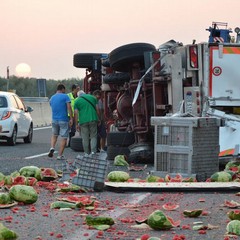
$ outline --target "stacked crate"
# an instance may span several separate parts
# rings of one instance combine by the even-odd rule
[[[199,182],[200,181],[204,181],[208,178],[215,172],[219,171],[219,161],[218,157],[219,151],[219,129],[221,122],[219,118],[205,117],[151,117],[151,124],[155,128],[154,132],[155,136],[154,145],[154,171],[163,174],[169,174],[180,173],[189,176],[196,175]]]

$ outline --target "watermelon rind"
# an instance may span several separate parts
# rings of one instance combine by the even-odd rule
[[[217,172],[212,175],[211,176],[210,178],[212,182],[228,182],[232,181],[232,176],[229,172],[223,171],[219,171],[221,172]]]
[[[231,221],[227,224],[227,225],[226,229],[228,234],[234,234],[240,236],[240,221],[238,220],[233,220]]]
[[[164,230],[171,229],[173,227],[171,223],[168,219],[166,215],[161,211],[160,210],[156,210],[148,216],[147,224],[153,229],[156,230]]]
[[[108,181],[113,182],[126,182],[130,177],[128,173],[123,171],[111,171],[107,176]]]

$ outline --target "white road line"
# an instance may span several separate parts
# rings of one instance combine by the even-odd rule
[[[48,155],[48,151],[47,153],[44,153],[40,154],[27,157],[23,158],[26,159],[31,159],[39,157]],[[57,153],[59,151],[56,151],[53,153]]]
[[[35,128],[33,129],[34,131],[39,130],[48,129],[53,127],[50,126],[46,126],[48,127]]]
[[[129,202],[129,205],[132,205],[137,204],[144,200],[145,198],[149,197],[150,193],[145,193],[143,194],[139,193],[135,193],[137,194],[132,194],[130,195],[133,200]],[[112,219],[116,219],[120,216],[128,211],[128,209],[127,208],[123,208],[117,207],[113,210],[111,210],[111,211],[108,215],[106,211],[104,215],[104,216],[108,216],[114,218]],[[78,240],[80,239],[79,236],[81,236],[81,239],[82,240],[84,240],[82,235],[83,229],[80,229],[77,231],[72,235],[67,238],[67,240]],[[97,231],[95,230],[88,230],[87,233],[89,234],[86,239],[94,239],[92,238],[95,234],[96,236]]]

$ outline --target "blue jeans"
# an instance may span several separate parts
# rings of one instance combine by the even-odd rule
[[[84,151],[84,153],[90,154],[88,153],[92,152],[97,153],[97,126],[98,122],[96,121],[92,121],[80,125],[81,131],[82,142]],[[90,142],[91,151],[90,152],[89,143]]]
[[[52,131],[53,135],[58,136],[60,135],[62,138],[68,138],[69,132],[69,123],[64,121],[60,121],[54,120],[52,122]]]

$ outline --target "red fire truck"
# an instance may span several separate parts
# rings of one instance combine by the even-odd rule
[[[151,116],[187,115],[200,117],[205,116],[214,116],[222,119],[225,124],[220,129],[220,156],[228,154],[239,153],[238,146],[240,138],[240,29],[235,27],[236,37],[230,35],[233,31],[228,28],[226,23],[214,22],[207,30],[210,34],[208,42],[196,43],[194,40],[192,44],[187,45],[171,40],[161,45],[157,48],[150,43],[133,43],[121,46],[108,53],[78,53],[74,55],[73,62],[75,67],[86,69],[86,75],[84,79],[84,92],[91,92],[97,89],[101,89],[103,93],[106,120],[108,124],[108,155],[110,159],[119,154],[127,154],[130,161],[139,162],[149,162],[153,160],[154,140],[154,131],[151,125]]]

